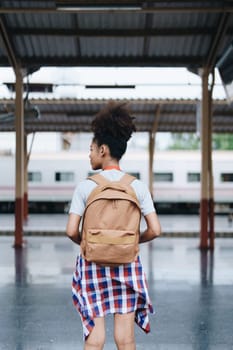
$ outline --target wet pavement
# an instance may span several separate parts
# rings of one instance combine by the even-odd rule
[[[24,225],[24,235],[65,235],[65,228],[67,220],[67,214],[30,214]],[[200,219],[198,215],[159,215],[164,235],[174,237],[191,236],[195,237],[199,236],[200,224]],[[226,215],[215,215],[215,233],[217,237],[233,237],[233,222],[229,221],[229,217]],[[14,235],[14,228],[15,220],[13,214],[0,214],[0,234],[9,235]],[[143,222],[142,227],[143,229]]]
[[[146,244],[141,245],[141,257],[148,279],[150,294],[156,313],[150,317],[151,325],[151,333],[147,336],[135,325],[137,349],[180,350],[233,350],[233,238],[216,238],[214,253],[210,251],[201,252],[198,248],[198,238],[160,238],[153,241],[152,245]],[[79,248],[65,237],[61,236],[26,237],[25,248],[16,250],[12,247],[13,237],[0,235],[0,350],[82,350],[82,332],[80,319],[72,304],[71,293],[71,281],[77,253]],[[113,340],[113,327],[112,316],[107,316],[107,339],[105,349],[110,350],[116,349]]]

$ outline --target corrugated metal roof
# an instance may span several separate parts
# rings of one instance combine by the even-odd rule
[[[56,1],[14,1],[1,1],[0,12],[2,21],[1,25],[13,50],[15,57],[24,67],[57,66],[107,66],[193,66],[198,67],[203,65],[209,57],[214,65],[233,37],[233,3],[217,0],[197,2],[193,1],[178,1],[172,0],[168,2],[156,1],[100,1],[109,5],[116,4],[120,9],[106,12],[97,9],[72,12],[59,11],[56,7]],[[135,11],[123,11],[120,7],[127,3],[141,5],[141,10]],[[9,65],[9,59],[5,52],[0,51],[0,66]],[[216,52],[210,57],[211,48],[216,48]],[[82,0],[77,0],[72,2],[78,5]],[[93,5],[98,5],[99,1],[93,1]],[[220,36],[216,35],[219,30]]]
[[[127,0],[110,1],[100,0],[107,5],[116,4],[119,8],[108,12],[98,9],[77,10],[73,12],[65,12],[57,9],[55,0],[27,1],[20,1],[2,0],[0,7],[0,34],[4,40],[0,41],[0,66],[9,65],[16,61],[26,68],[36,70],[43,66],[157,66],[161,67],[170,66],[179,66],[197,68],[206,64],[214,66],[232,40],[233,36],[233,2],[220,0],[192,1],[141,1]],[[90,121],[93,115],[106,101],[100,100],[32,100],[38,105],[42,115],[41,120],[26,120],[26,132],[43,130],[70,131],[88,131],[90,127]],[[138,129],[142,131],[151,130],[158,105],[161,105],[159,131],[196,131],[196,101],[141,100],[135,99],[130,103],[137,118]],[[223,132],[233,132],[233,113],[232,108],[223,103],[215,103],[213,119],[214,123],[214,131]],[[141,9],[135,11],[131,10],[124,11],[121,7],[127,3],[134,5],[140,5]],[[8,122],[0,125],[0,130],[14,130],[13,124]],[[78,0],[72,0],[77,5],[84,1]],[[92,2],[94,6],[101,2],[97,0]],[[5,108],[0,106],[0,111],[5,112]]]
[[[66,132],[70,131],[77,132],[81,131],[86,132],[90,131],[91,121],[93,117],[107,102],[106,100],[90,99],[85,100],[69,99],[58,100],[39,99],[35,100],[30,100],[31,106],[38,106],[42,118],[38,119],[28,115],[27,111],[25,114],[25,129],[27,133],[38,131],[49,131]],[[155,100],[137,99],[128,101],[132,113],[135,117],[136,125],[138,131],[151,131],[158,114],[159,114],[158,125],[158,131],[163,132],[167,131],[174,132],[196,132],[196,111],[199,100],[171,100],[167,99],[161,100]],[[224,100],[215,100],[213,103],[213,132],[233,132],[233,105],[228,105]],[[0,115],[14,110],[14,100],[10,99],[0,100]],[[0,123],[0,131],[14,131],[14,122],[12,118],[10,120]]]

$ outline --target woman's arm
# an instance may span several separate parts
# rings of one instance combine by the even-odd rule
[[[81,239],[81,235],[79,231],[79,227],[81,219],[81,216],[77,215],[78,214],[71,213],[69,216],[66,228],[66,233],[69,238],[75,243],[80,245]]]
[[[161,234],[161,227],[157,214],[154,212],[152,212],[144,217],[147,225],[147,229],[141,234],[139,239],[139,243],[142,243],[153,240]]]

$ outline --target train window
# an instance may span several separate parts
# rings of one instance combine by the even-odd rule
[[[164,173],[160,172],[155,172],[157,173],[153,173],[153,181],[156,182],[173,182],[173,173],[168,172]]]
[[[91,176],[92,176],[100,172],[101,171],[89,171],[88,173],[88,177]]]
[[[138,172],[129,172],[127,173],[137,178],[138,179],[140,179],[140,173]]]
[[[55,181],[58,182],[70,182],[74,181],[74,173],[72,172],[56,172],[55,175]]]
[[[187,173],[187,181],[190,182],[200,182],[200,173]]]
[[[28,181],[31,182],[41,182],[42,180],[42,173],[38,171],[34,171],[36,172],[28,172]]]
[[[221,173],[220,176],[221,182],[233,182],[233,173]]]

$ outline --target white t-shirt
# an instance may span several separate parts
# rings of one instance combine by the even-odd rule
[[[94,181],[87,179],[80,182],[75,189],[72,199],[71,205],[69,213],[73,213],[78,215],[82,217],[85,209],[87,199],[89,195],[92,191],[97,185]],[[155,211],[154,205],[148,188],[142,181],[135,179],[131,184],[135,192],[137,197],[140,204],[141,210],[143,216],[147,215]],[[114,169],[110,170],[105,170],[101,172],[101,176],[102,175],[111,181],[119,181],[124,174],[124,172]]]

